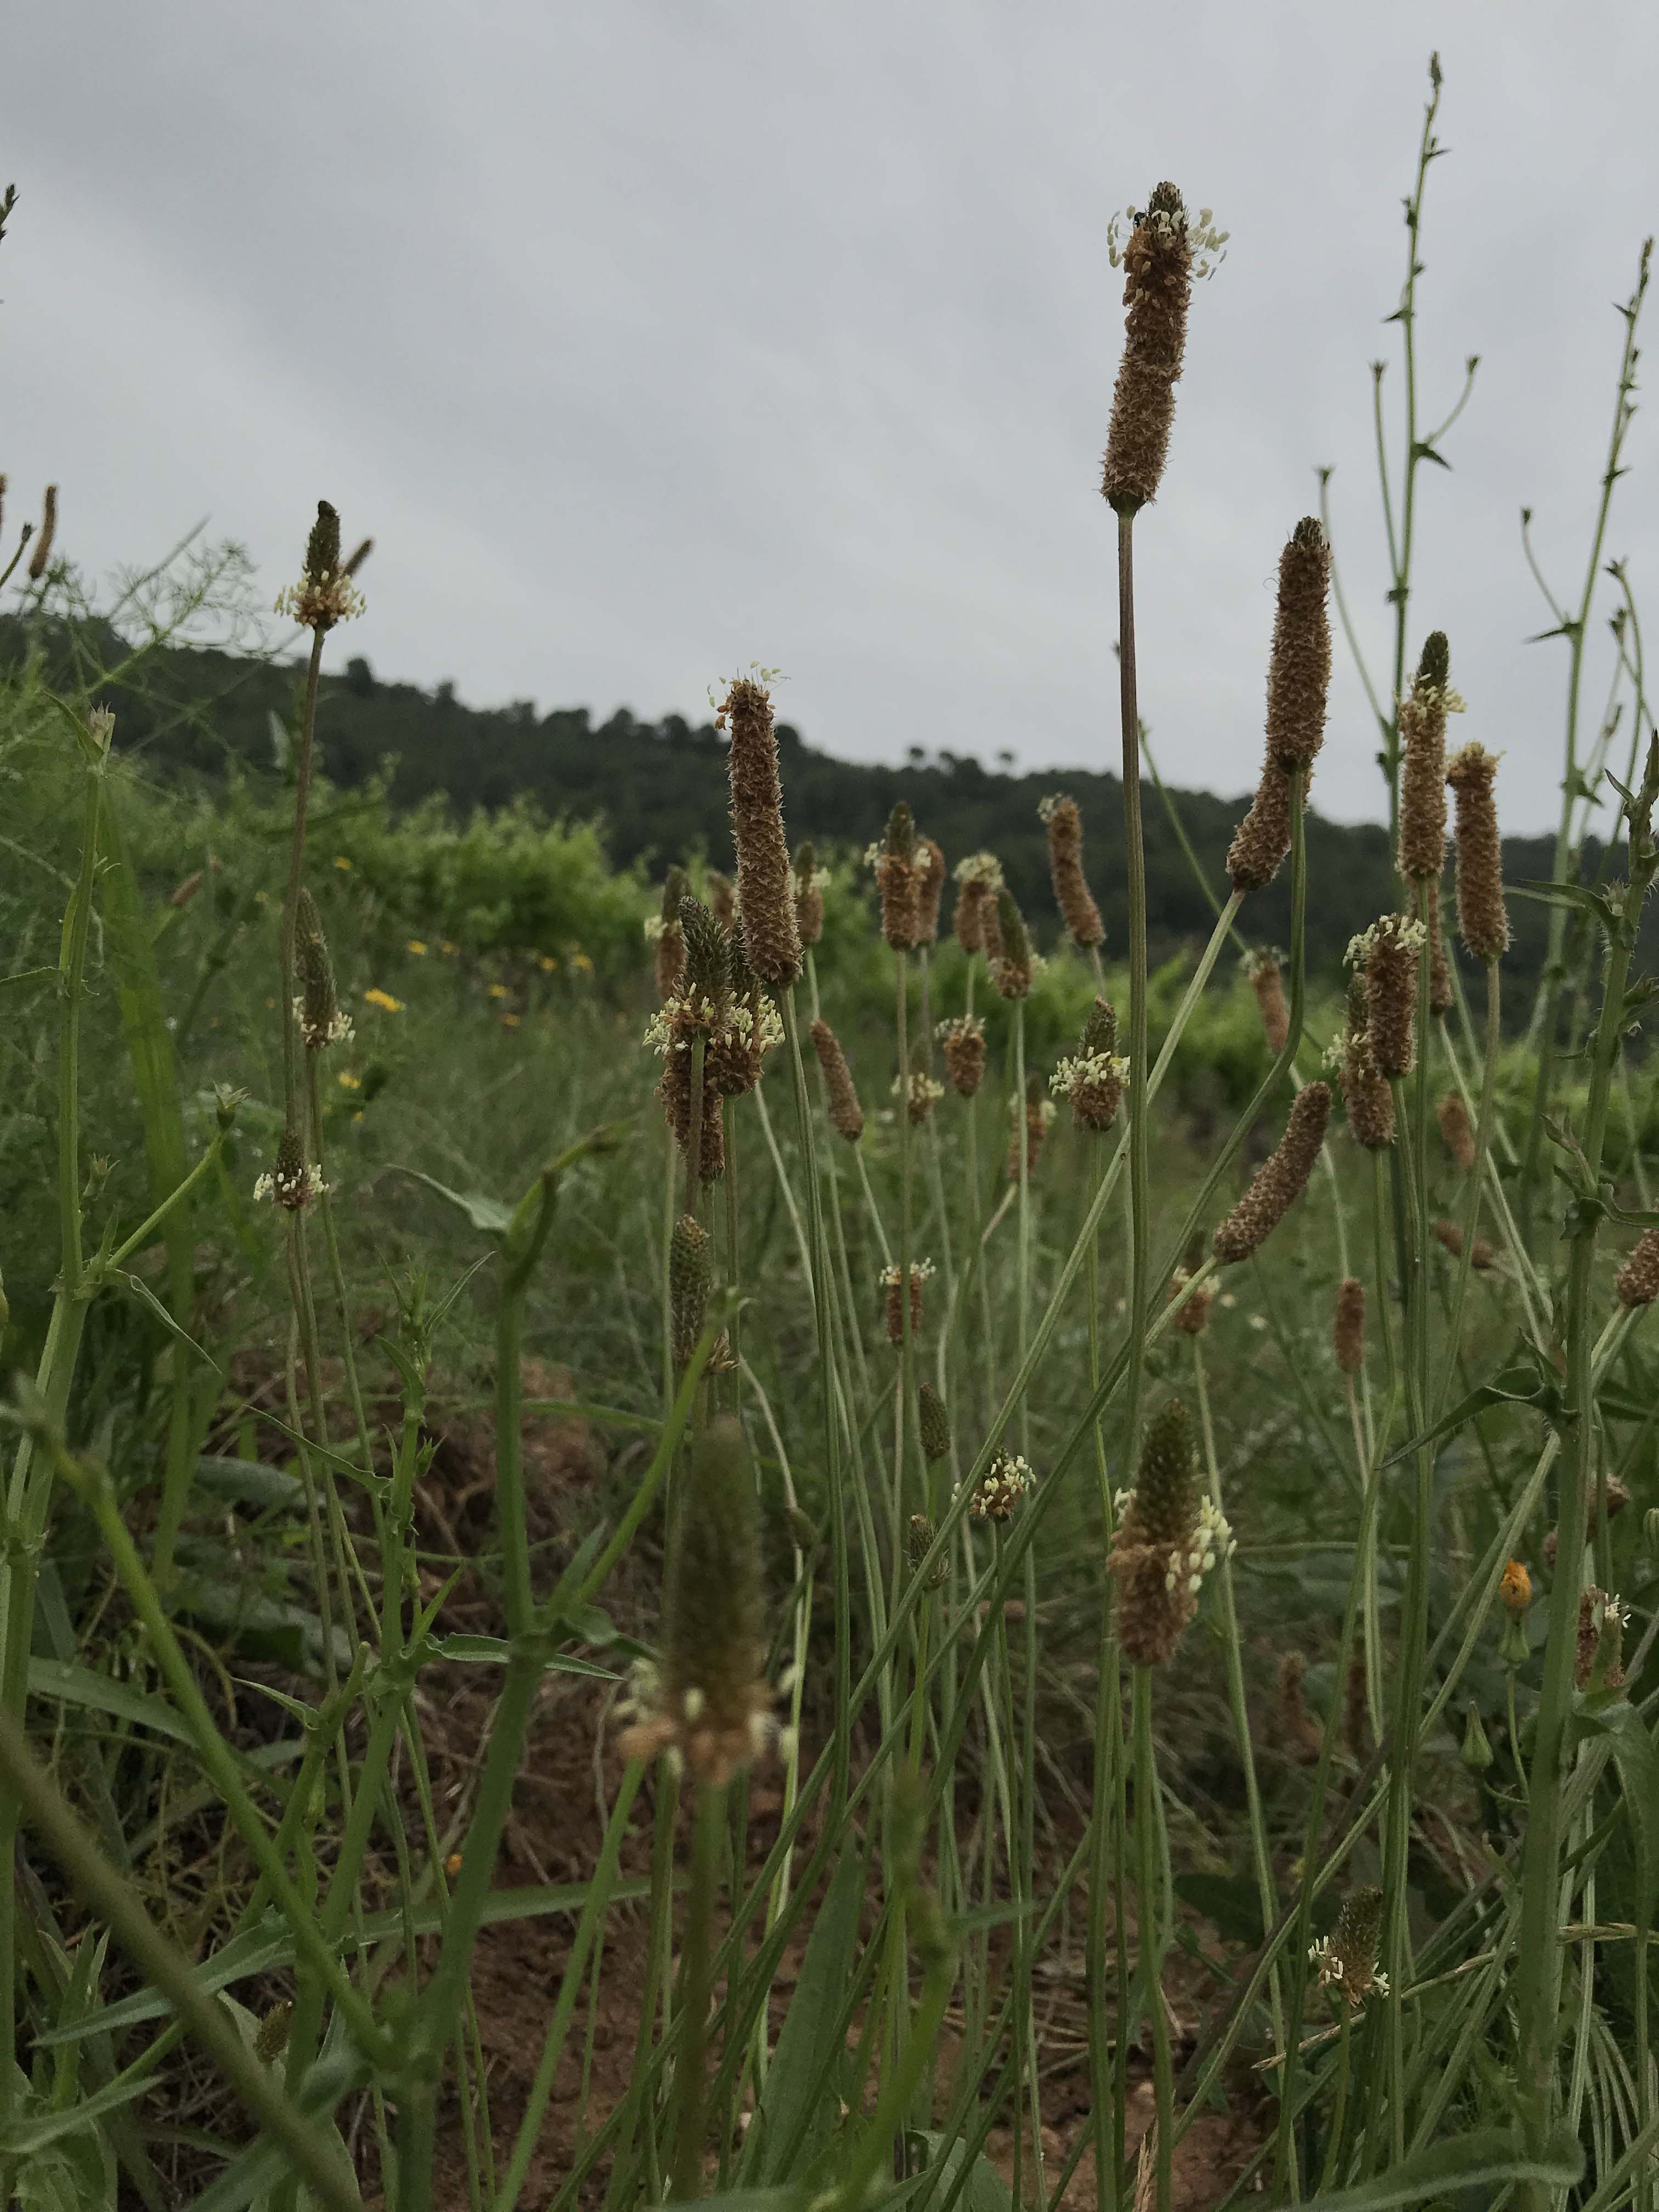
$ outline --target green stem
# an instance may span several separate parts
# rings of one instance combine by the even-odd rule
[[[1137,1858],[1137,1906],[1142,1980],[1153,2046],[1156,2144],[1156,2212],[1170,2212],[1173,2140],[1173,2088],[1169,2029],[1162,1983],[1164,1937],[1161,1898],[1161,1860],[1157,1837],[1157,1775],[1152,1738],[1152,1678],[1150,1668],[1138,1664],[1132,1671]]]
[[[672,2190],[677,2202],[691,2202],[701,2195],[707,2128],[705,2098],[710,1940],[714,1894],[718,1886],[726,1803],[725,1790],[703,1783],[698,1787],[693,1858],[683,1968],[682,2031],[675,2074],[677,2119]]]
[[[1149,1293],[1150,1242],[1146,884],[1140,798],[1139,744],[1133,557],[1133,511],[1127,508],[1118,513],[1119,647],[1121,765],[1129,921],[1129,1159],[1131,1279],[1126,1328],[1129,1350],[1121,1455],[1126,1474],[1134,1467],[1145,1376],[1145,1334]]]
[[[96,1849],[51,1778],[34,1759],[21,1725],[9,1712],[0,1711],[0,1765],[10,1796],[31,1826],[44,1838],[88,1908],[106,1920],[144,1980],[162,1992],[261,2130],[279,2143],[293,2167],[333,2212],[361,2212],[361,2198],[350,2173],[329,2152],[330,2135],[297,2109],[251,2052],[221,2002],[201,1990],[191,1963],[155,1926],[131,1888]]]

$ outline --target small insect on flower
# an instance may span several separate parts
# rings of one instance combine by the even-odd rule
[[[1003,1449],[996,1453],[975,1489],[969,1505],[969,1516],[978,1521],[1004,1523],[1010,1520],[1024,1497],[1032,1487],[1036,1478],[1028,1462],[1020,1455]]]

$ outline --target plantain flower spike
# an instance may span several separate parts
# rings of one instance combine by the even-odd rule
[[[1365,987],[1363,972],[1351,977],[1348,996],[1348,1017],[1346,1034],[1341,1042],[1339,1079],[1352,1134],[1366,1150],[1383,1150],[1394,1141],[1395,1125],[1393,1092],[1372,1055],[1368,1032]]]
[[[1363,965],[1366,1006],[1366,1033],[1372,1056],[1381,1076],[1390,1080],[1403,1079],[1413,1066],[1418,958],[1426,939],[1423,925],[1399,915],[1386,915],[1349,946],[1350,963]]]
[[[1363,1280],[1351,1277],[1344,1279],[1338,1290],[1332,1338],[1336,1364],[1342,1373],[1350,1376],[1358,1376],[1364,1363],[1365,1310],[1365,1291]]]
[[[1659,1228],[1646,1229],[1621,1266],[1615,1279],[1615,1293],[1621,1305],[1631,1311],[1651,1304],[1659,1297]]]
[[[1330,568],[1330,551],[1317,518],[1307,517],[1298,522],[1280,555],[1276,611],[1268,672],[1266,726],[1266,759],[1286,773],[1296,768],[1310,770],[1322,744],[1331,668],[1331,638],[1327,604]]]
[[[1350,2008],[1358,2008],[1373,1995],[1386,1998],[1389,1993],[1389,1978],[1377,1968],[1384,1895],[1380,1888],[1370,1887],[1352,1892],[1342,1905],[1333,1934],[1314,1943],[1309,1954],[1322,1985],[1333,1990]]]
[[[1206,210],[1191,222],[1176,186],[1165,181],[1154,188],[1146,210],[1128,211],[1128,235],[1120,247],[1115,217],[1109,234],[1109,250],[1115,267],[1121,258],[1125,272],[1126,338],[1115,390],[1102,481],[1102,494],[1117,513],[1131,515],[1156,495],[1165,464],[1174,411],[1174,387],[1182,373],[1194,275],[1207,275],[1218,258],[1226,234],[1212,229]]]
[[[1117,1027],[1115,1012],[1106,999],[1097,996],[1083,1027],[1076,1054],[1059,1062],[1049,1082],[1054,1095],[1066,1097],[1073,1107],[1075,1127],[1096,1134],[1108,1129],[1117,1115],[1128,1062],[1116,1054]]]
[[[1498,757],[1476,742],[1464,745],[1447,765],[1445,775],[1455,802],[1455,883],[1460,936],[1472,957],[1486,963],[1499,958],[1509,946],[1510,933],[1503,889],[1501,846],[1493,793]]]
[[[1207,1498],[1200,1498],[1194,1478],[1193,1446],[1185,1405],[1171,1397],[1153,1419],[1146,1432],[1135,1486],[1118,1497],[1121,1512],[1107,1565],[1119,1583],[1117,1624],[1122,1648],[1134,1665],[1157,1666],[1172,1657],[1194,1614],[1204,1574],[1235,1548],[1230,1526]]]
[[[716,713],[715,727],[729,729],[728,769],[731,812],[738,865],[737,896],[748,965],[763,983],[781,989],[794,982],[802,970],[801,944],[792,889],[789,853],[784,830],[777,744],[771,698],[767,684],[754,674],[732,680]]]
[[[983,1079],[987,1054],[983,1019],[977,1015],[965,1014],[939,1023],[935,1033],[941,1043],[948,1077],[954,1090],[960,1097],[971,1097],[976,1094]]]
[[[838,1039],[830,1025],[820,1018],[811,1024],[810,1034],[823,1079],[830,1121],[839,1135],[848,1143],[858,1143],[864,1132],[864,1117],[850,1070]]]
[[[805,840],[798,847],[794,860],[793,881],[797,927],[802,947],[817,945],[822,940],[824,915],[823,892],[827,873],[817,869],[815,845]]]
[[[295,906],[295,956],[303,989],[294,1005],[304,1047],[311,1052],[349,1041],[354,1025],[338,1006],[334,974],[316,905],[308,889],[301,885]]]
[[[675,864],[667,872],[659,915],[647,920],[647,933],[655,944],[655,978],[659,1000],[665,1002],[678,995],[684,984],[686,966],[684,932],[680,915],[681,904],[690,891],[685,870]]]
[[[980,852],[960,861],[954,872],[958,891],[953,918],[955,933],[960,948],[968,955],[983,951],[989,959],[995,949],[986,938],[988,905],[994,908],[995,893],[1001,888],[1003,879],[1000,865],[989,852]]]
[[[1296,1096],[1281,1142],[1260,1168],[1245,1193],[1214,1234],[1214,1255],[1224,1264],[1238,1262],[1255,1252],[1306,1188],[1325,1136],[1332,1100],[1328,1086],[1321,1080],[1306,1085]]]
[[[641,1684],[621,1744],[628,1758],[645,1760],[665,1753],[702,1787],[720,1788],[769,1747],[775,1733],[770,1713],[772,1698],[763,1677],[762,1585],[755,1485],[747,1447],[738,1419],[720,1414],[697,1439],[682,1490],[666,1592],[661,1656],[655,1674]]]
[[[1413,883],[1437,883],[1444,866],[1446,824],[1446,727],[1449,708],[1459,703],[1449,684],[1449,646],[1444,632],[1435,631],[1427,637],[1407,698],[1400,704],[1399,726],[1403,757],[1401,787],[1398,866],[1401,875]]]
[[[945,1401],[931,1383],[923,1382],[919,1389],[919,1433],[924,1456],[930,1465],[948,1457],[951,1448],[951,1434],[948,1412]]]
[[[1283,969],[1277,952],[1258,951],[1248,957],[1245,973],[1255,996],[1267,1044],[1275,1056],[1282,1053],[1290,1036],[1290,1008],[1285,994]]]
[[[1466,1105],[1458,1091],[1446,1092],[1437,1107],[1437,1121],[1443,1139],[1459,1170],[1466,1175],[1473,1171],[1476,1151],[1474,1133]]]
[[[917,844],[913,818],[908,804],[901,800],[894,805],[886,830],[875,855],[875,873],[880,898],[882,933],[889,945],[898,951],[910,950],[919,940]]]
[[[53,546],[58,517],[58,486],[47,485],[44,496],[42,519],[27,566],[27,575],[29,581],[40,581],[45,575]]]
[[[1288,775],[1272,760],[1264,766],[1256,793],[1231,844],[1224,863],[1234,890],[1242,894],[1267,887],[1291,851],[1292,840],[1291,786]]]
[[[1046,828],[1051,877],[1056,903],[1068,933],[1075,944],[1085,950],[1099,945],[1104,938],[1103,924],[1084,872],[1082,858],[1082,823],[1076,801],[1062,793],[1044,799],[1038,811]]]
[[[991,958],[992,979],[1000,996],[1009,1000],[1028,997],[1041,962],[1032,947],[1024,919],[1012,893],[1004,886],[998,890],[994,902],[997,951]],[[988,951],[990,932],[987,927]]]

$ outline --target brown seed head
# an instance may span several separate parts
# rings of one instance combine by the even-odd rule
[[[987,1053],[983,1019],[976,1015],[963,1015],[939,1024],[936,1033],[941,1042],[947,1074],[952,1087],[960,1097],[970,1097],[975,1095],[983,1079]]]
[[[1444,773],[1455,798],[1455,880],[1460,935],[1471,957],[1484,962],[1499,957],[1509,945],[1509,927],[1503,890],[1501,845],[1492,792],[1498,758],[1476,742],[1463,746],[1449,763]]]
[[[908,1526],[908,1551],[912,1569],[919,1571],[934,1540],[937,1532],[934,1523],[927,1515],[916,1513],[910,1516]],[[941,1555],[927,1574],[922,1587],[928,1590],[935,1590],[943,1586],[949,1575],[949,1556]]]
[[[1068,933],[1078,945],[1085,949],[1101,943],[1105,933],[1100,914],[1088,887],[1082,864],[1082,823],[1077,803],[1068,796],[1060,795],[1044,800],[1038,811],[1046,825],[1051,877],[1056,902]]]
[[[1407,696],[1400,708],[1399,727],[1403,753],[1400,802],[1399,870],[1408,881],[1437,881],[1444,866],[1446,819],[1445,792],[1449,659],[1444,633],[1434,632],[1427,641]]]
[[[1623,1262],[1615,1279],[1616,1295],[1622,1306],[1631,1310],[1652,1303],[1659,1297],[1659,1227],[1646,1230]]]
[[[731,811],[738,863],[738,897],[746,957],[750,969],[762,981],[781,989],[793,981],[802,971],[801,946],[791,886],[789,854],[783,824],[777,745],[770,694],[764,683],[747,676],[733,680],[716,714],[716,727],[729,727],[728,769]]]
[[[1366,1002],[1363,975],[1355,975],[1349,982],[1348,1019],[1339,1077],[1352,1134],[1367,1150],[1382,1150],[1394,1141],[1395,1123],[1392,1091],[1374,1061],[1366,1030]]]
[[[901,1273],[896,1262],[884,1269],[879,1279],[884,1294],[884,1314],[888,1340],[894,1347],[902,1346],[905,1310],[901,1297]],[[913,1342],[920,1338],[923,1317],[923,1285],[935,1270],[930,1259],[910,1262],[908,1271],[908,1303],[910,1331]]]
[[[1117,512],[1131,514],[1155,497],[1164,466],[1174,412],[1174,386],[1182,372],[1193,276],[1193,249],[1181,194],[1167,182],[1156,187],[1148,209],[1136,219],[1124,252],[1126,337],[1115,392],[1102,480],[1103,495]]]
[[[919,941],[920,917],[918,908],[920,875],[915,865],[917,851],[914,823],[908,805],[902,800],[895,805],[875,861],[876,879],[880,897],[882,933],[887,943],[896,950],[909,950]]]
[[[1177,1332],[1194,1336],[1205,1333],[1218,1286],[1212,1277],[1198,1285],[1178,1307],[1172,1326]],[[1175,1304],[1193,1279],[1193,1271],[1183,1266],[1176,1269],[1170,1285],[1169,1304]]]
[[[959,888],[953,920],[957,943],[965,954],[990,950],[985,938],[987,905],[994,905],[995,893],[1002,884],[1002,871],[994,854],[981,851],[958,863],[954,874]]]
[[[1452,1091],[1443,1097],[1437,1108],[1437,1120],[1443,1140],[1458,1169],[1466,1175],[1473,1170],[1475,1160],[1475,1135],[1467,1109],[1460,1094]]]
[[[1461,1259],[1464,1249],[1464,1236],[1462,1227],[1449,1218],[1439,1217],[1432,1222],[1432,1232],[1437,1241],[1455,1259]],[[1498,1255],[1496,1250],[1487,1240],[1477,1235],[1474,1241],[1471,1254],[1471,1266],[1478,1271],[1486,1272],[1496,1266]]]
[[[1322,744],[1331,667],[1331,640],[1327,603],[1331,556],[1317,519],[1306,517],[1299,522],[1280,556],[1277,607],[1269,666],[1266,722],[1267,760],[1285,772],[1298,765],[1310,769]]]
[[[1255,795],[1231,844],[1225,864],[1234,890],[1243,894],[1267,887],[1291,850],[1292,837],[1291,781],[1285,771],[1271,760],[1264,767]]]
[[[678,921],[663,923],[656,939],[655,952],[655,979],[659,1000],[665,1003],[680,992],[685,981],[685,951],[683,931]]]
[[[849,1143],[858,1143],[864,1131],[864,1115],[842,1048],[830,1025],[821,1018],[811,1023],[810,1034],[823,1075],[830,1118],[838,1134]]]
[[[944,1087],[923,1069],[912,1068],[907,1084],[896,1076],[892,1088],[893,1095],[903,1100],[908,1122],[912,1126],[921,1126],[929,1119],[935,1101],[944,1095]]]
[[[798,847],[793,865],[793,883],[797,927],[802,946],[815,945],[822,940],[824,912],[822,888],[817,880],[816,850],[813,843],[807,840]]]
[[[45,574],[52,549],[57,523],[58,489],[55,485],[47,485],[44,497],[42,519],[26,572],[30,581],[39,581]]]
[[[1321,1081],[1308,1084],[1297,1094],[1279,1145],[1260,1168],[1243,1197],[1215,1233],[1212,1249],[1224,1265],[1239,1261],[1255,1253],[1305,1189],[1323,1141],[1330,1113],[1331,1096],[1328,1085]]]
[[[1029,1462],[1022,1456],[1004,1448],[996,1453],[974,1491],[969,1510],[971,1517],[981,1522],[1008,1522],[1035,1480]]]
[[[1333,1334],[1334,1357],[1340,1370],[1351,1376],[1358,1375],[1363,1366],[1364,1348],[1365,1290],[1362,1279],[1346,1277],[1339,1287],[1335,1308]]]
[[[1398,914],[1382,916],[1350,953],[1363,953],[1366,1003],[1366,1030],[1371,1055],[1380,1073],[1386,1079],[1401,1079],[1411,1071],[1413,1058],[1418,957],[1425,936],[1421,926]]]
[[[1432,888],[1427,904],[1430,965],[1429,1003],[1431,1017],[1443,1021],[1455,1006],[1455,993],[1443,929],[1438,886]]]
[[[1285,994],[1283,974],[1279,958],[1272,952],[1257,952],[1251,957],[1246,971],[1255,995],[1267,1042],[1275,1056],[1281,1053],[1289,1039],[1290,1010]]]

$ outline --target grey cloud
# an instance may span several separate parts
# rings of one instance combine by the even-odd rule
[[[1505,819],[1541,826],[1556,808],[1565,654],[1522,641],[1549,620],[1522,562],[1516,516],[1525,501],[1559,588],[1582,576],[1611,405],[1618,319],[1657,198],[1644,96],[1659,58],[1659,19],[1639,5],[1391,8],[792,5],[419,6],[120,9],[105,3],[11,18],[9,166],[24,197],[0,259],[8,386],[3,454],[16,499],[60,481],[66,545],[95,569],[151,553],[201,514],[252,547],[272,592],[291,570],[319,493],[378,541],[357,649],[390,674],[457,679],[465,696],[700,712],[711,680],[755,657],[787,670],[787,712],[832,750],[892,758],[914,742],[1058,764],[1111,758],[1112,531],[1094,487],[1121,324],[1103,241],[1108,216],[1168,173],[1233,231],[1227,264],[1198,295],[1167,491],[1140,527],[1143,704],[1169,775],[1231,792],[1253,781],[1277,549],[1332,462],[1338,557],[1379,677],[1386,629],[1366,362],[1387,356],[1389,404],[1400,400],[1393,307],[1429,46],[1439,44],[1448,79],[1425,234],[1422,336],[1427,404],[1450,404],[1466,352],[1483,356],[1474,400],[1446,444],[1454,472],[1425,471],[1413,630],[1447,628],[1474,733],[1507,750]],[[1374,738],[1358,684],[1343,659],[1316,803],[1349,819],[1378,811]],[[1639,593],[1659,552],[1647,417],[1638,416],[1606,551],[1629,556]],[[1609,664],[1598,635],[1585,712],[1599,713]]]

